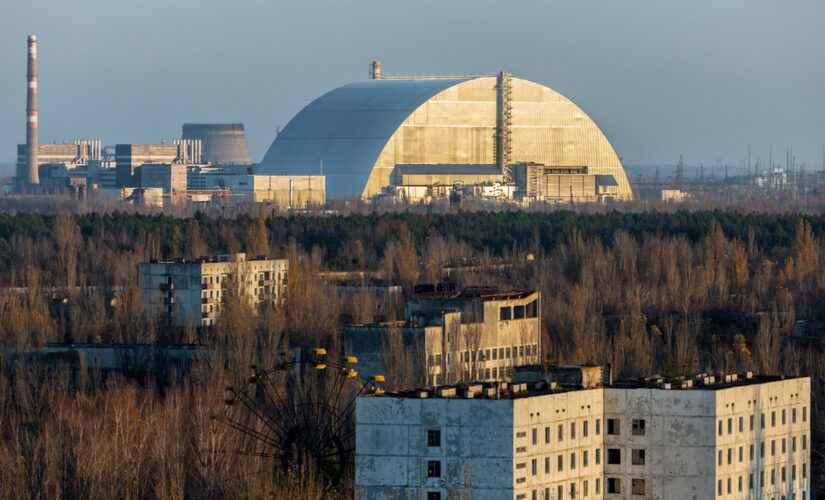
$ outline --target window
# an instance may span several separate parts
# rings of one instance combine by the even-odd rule
[[[550,472],[550,457],[545,457],[545,474],[549,474]]]
[[[723,435],[723,422],[724,421],[720,420],[718,422],[718,435],[721,436]]]
[[[562,499],[563,499],[564,492],[562,484],[557,487],[557,498],[561,500]]]
[[[760,422],[761,428],[764,429],[765,427],[765,415],[763,412],[761,415]]]
[[[802,449],[805,450],[807,449],[807,435],[803,435],[802,438]]]
[[[632,465],[645,465],[645,449],[632,449]]]
[[[574,422],[573,421],[570,425],[570,437],[571,439],[575,439],[576,437],[576,423]]]
[[[570,497],[571,499],[575,499],[576,497],[576,483],[571,483],[570,486]]]
[[[740,463],[743,462],[743,448],[741,445],[738,450],[738,460]]]
[[[775,469],[771,469],[771,485],[775,485],[776,480]]]
[[[743,490],[743,478],[744,477],[740,476],[738,478],[738,492],[742,492]]]
[[[532,459],[531,463],[531,467],[532,475],[537,475],[538,468],[537,465],[537,459]]]
[[[796,436],[792,437],[792,443],[791,450],[792,452],[796,452],[797,448],[796,443]]]
[[[596,419],[595,422],[595,434],[598,435],[600,434],[600,419]]]
[[[645,435],[645,419],[632,419],[632,435]]]
[[[570,456],[570,468],[571,470],[576,468],[576,455],[575,453],[571,453]]]
[[[606,431],[608,435],[620,435],[620,419],[607,419],[607,429]]]
[[[545,427],[545,443],[550,443],[550,435],[551,435],[550,431],[550,427]]]
[[[733,452],[732,448],[728,448],[727,453],[727,461],[728,465],[732,464],[732,458]]]
[[[601,452],[600,448],[597,448],[595,451],[595,464],[598,465],[601,463],[600,457],[601,455],[600,451]]]
[[[498,349],[494,349],[496,348],[492,349],[492,359],[495,360],[497,359]]]
[[[781,469],[781,481],[784,482],[786,481],[786,467],[783,466]]]
[[[783,438],[781,442],[781,453],[786,453],[786,438]]]
[[[427,443],[429,447],[440,447],[440,441],[441,443],[440,434],[440,430],[431,430],[433,429],[427,431]]]
[[[596,478],[595,481],[595,493],[599,495],[600,491],[601,482],[600,478]]]
[[[635,478],[631,480],[631,495],[645,495],[645,479],[635,479]]]
[[[807,478],[807,465],[808,464],[804,463],[802,465],[802,476],[803,478]]]
[[[522,345],[523,346],[519,346],[519,356],[522,357],[524,356],[524,346]]]
[[[776,448],[775,444],[776,444],[775,440],[772,440],[771,443],[771,456],[775,456]]]
[[[723,484],[721,479],[719,479],[717,483],[717,493],[718,495],[722,495],[723,493]]]
[[[786,425],[786,409],[782,409],[781,416],[781,423],[782,425]]]
[[[535,490],[532,490],[531,500],[537,500],[537,490],[533,489]]]
[[[513,314],[513,318],[516,319],[521,319],[525,317],[525,308],[523,305],[519,305],[514,307]]]
[[[537,444],[537,430],[538,429],[534,428],[532,430],[532,444],[535,445]]]
[[[792,410],[791,417],[792,423],[795,424],[797,420],[797,412],[796,408],[793,408]]]
[[[500,320],[510,320],[511,318],[511,311],[512,311],[510,307],[501,307],[500,310]]]
[[[754,430],[754,415],[750,415],[749,418],[749,430],[752,431]]]
[[[582,491],[583,497],[587,497],[589,493],[588,490],[588,481],[584,479],[583,484]]]
[[[750,461],[753,461],[754,459],[754,446],[752,443],[749,448],[749,457]]]
[[[559,441],[563,440],[563,425],[558,425],[558,433],[557,431]]]
[[[558,455],[557,460],[557,469],[558,471],[562,471],[563,469],[563,455]]]
[[[808,407],[804,406],[802,408],[802,421],[805,422],[806,422],[807,418],[807,408]]]
[[[731,478],[727,478],[727,493],[730,494],[732,490],[731,489]]]
[[[766,443],[762,442],[760,444],[760,458],[764,458],[765,454],[765,444]]]
[[[582,453],[582,465],[583,467],[587,467],[588,465],[588,450],[583,450]],[[586,497],[586,492],[585,495]]]
[[[728,435],[732,434],[732,418],[728,418],[727,421],[727,431]]]
[[[742,433],[744,428],[743,425],[743,418],[741,415],[738,419],[738,432]]]
[[[427,495],[427,500],[441,500],[441,493],[439,492],[428,492]]]
[[[441,461],[427,461],[427,477],[431,477],[436,478],[441,477]]]
[[[607,478],[607,493],[617,494],[621,493],[620,478]]]
[[[607,449],[607,464],[621,464],[621,449]]]
[[[586,420],[585,419],[582,423],[582,435],[583,437],[587,437],[588,435],[588,423],[590,423]],[[585,495],[586,497],[586,492]]]
[[[506,359],[510,359],[511,357],[510,347],[506,347],[506,352],[505,350],[506,355]]]
[[[775,427],[776,425],[776,413],[777,412],[773,411],[771,413],[771,427]]]
[[[749,475],[749,483],[748,487],[750,491],[751,490],[754,488],[753,481],[753,475],[751,472]]]

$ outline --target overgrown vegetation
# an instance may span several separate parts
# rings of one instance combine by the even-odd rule
[[[813,382],[814,482],[819,490],[825,445],[821,412],[825,403],[825,348],[825,215],[764,214],[729,212],[620,213],[590,214],[560,211],[543,214],[520,212],[470,212],[431,215],[411,214],[215,219],[199,214],[190,219],[117,213],[74,215],[0,214],[0,343],[5,361],[10,350],[70,338],[80,341],[141,342],[205,342],[223,354],[204,375],[193,377],[185,388],[141,386],[117,379],[69,389],[58,373],[34,372],[2,377],[0,386],[0,496],[170,497],[175,496],[268,496],[279,489],[304,487],[260,464],[221,454],[223,435],[204,417],[220,410],[220,390],[251,361],[270,362],[277,345],[333,345],[344,322],[400,318],[400,306],[365,296],[342,297],[318,273],[322,271],[366,271],[404,285],[406,294],[416,282],[443,280],[447,274],[461,285],[491,285],[542,291],[543,354],[561,363],[611,363],[616,374],[629,378],[656,373],[672,378],[706,371],[809,375]],[[193,330],[168,332],[145,317],[139,295],[136,262],[153,258],[185,258],[237,251],[290,258],[288,304],[253,314],[241,304],[228,304],[218,326],[207,334]],[[50,301],[53,294],[68,297],[68,314],[56,315]],[[408,376],[399,360],[397,380]],[[311,484],[321,496],[325,485]]]

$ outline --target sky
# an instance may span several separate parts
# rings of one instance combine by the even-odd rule
[[[786,148],[792,147],[798,164],[822,170],[825,141],[825,37],[822,32],[825,4],[822,0],[767,1],[757,0],[510,1],[474,0],[225,1],[193,0],[0,0],[0,162],[14,161],[16,144],[25,141],[26,35],[38,35],[39,134],[41,143],[94,137],[105,143],[153,143],[178,137],[183,122],[244,122],[251,158],[260,161],[276,134],[299,110],[324,93],[346,83],[367,79],[369,61],[381,60],[384,75],[489,74],[504,70],[555,89],[576,103],[600,126],[626,165],[674,164],[681,152],[688,165],[741,164],[750,146],[753,158],[767,158],[771,146],[775,160],[784,162]]]

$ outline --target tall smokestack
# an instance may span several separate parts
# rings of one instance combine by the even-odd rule
[[[372,80],[381,80],[381,65],[380,61],[373,61],[370,65],[370,71],[369,78]]]
[[[37,50],[37,43],[36,36],[30,35],[28,38],[28,62],[27,81],[28,83],[27,94],[27,163],[28,185],[39,185],[38,160],[37,109],[37,68],[36,64]]]

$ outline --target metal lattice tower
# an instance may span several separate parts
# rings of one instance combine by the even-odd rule
[[[495,147],[495,155],[496,165],[508,182],[511,178],[510,166],[512,162],[511,128],[512,122],[512,107],[511,103],[512,95],[512,87],[511,74],[502,71],[497,76],[497,82],[495,87],[497,99],[496,104],[497,115],[496,120]]]
[[[683,181],[684,171],[684,166],[682,154],[680,154],[679,161],[676,167],[676,183],[677,187],[681,187]]]

